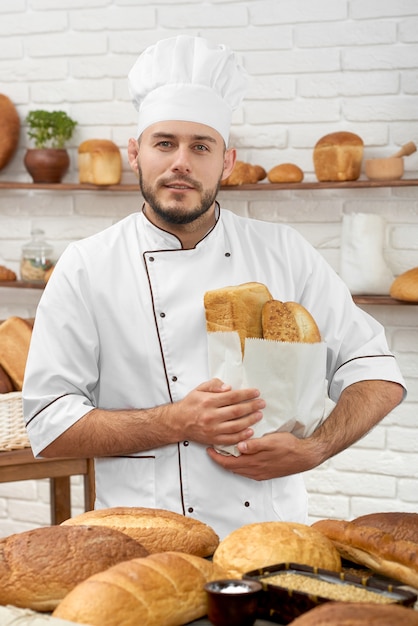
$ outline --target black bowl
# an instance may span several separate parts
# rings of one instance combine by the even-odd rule
[[[204,589],[206,590],[208,598],[208,617],[211,623],[215,626],[252,626],[256,620],[258,605],[258,597],[259,593],[262,589],[262,584],[258,581],[234,579],[226,579],[222,580],[216,580],[205,584]]]

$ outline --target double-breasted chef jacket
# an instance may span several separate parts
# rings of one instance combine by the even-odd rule
[[[132,214],[104,231],[69,245],[59,260],[38,306],[23,391],[25,420],[35,455],[93,408],[112,409],[148,408],[180,400],[196,386],[209,379],[206,330],[203,297],[207,290],[254,281],[266,284],[274,299],[299,302],[311,312],[327,345],[327,376],[330,398],[336,401],[344,388],[360,380],[381,379],[405,384],[394,357],[388,349],[382,325],[354,305],[348,289],[319,253],[290,226],[240,217],[220,208],[216,225],[193,249],[183,249],[177,237],[154,226],[143,212]],[[301,474],[264,481],[254,481],[223,470],[209,458],[205,446],[187,440],[182,442],[125,456],[96,459],[96,509],[117,506],[138,506],[167,509],[201,520],[214,528],[221,538],[243,524],[272,520],[307,521],[307,495]]]

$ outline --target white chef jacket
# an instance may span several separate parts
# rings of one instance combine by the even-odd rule
[[[337,400],[342,390],[354,382],[369,379],[390,380],[405,384],[394,357],[389,351],[381,324],[354,305],[348,289],[319,254],[292,227],[240,217],[221,209],[216,225],[193,249],[183,250],[177,237],[152,225],[143,213],[134,213],[101,233],[69,245],[59,261],[41,299],[36,316],[23,391],[25,420],[35,455],[93,408],[112,409],[148,408],[179,400],[209,377],[203,296],[207,290],[254,281],[265,283],[275,299],[300,302],[312,313],[327,344],[327,376],[330,398]],[[169,509],[200,520],[212,526],[221,538],[243,524],[271,520],[307,522],[307,495],[301,474],[259,482],[227,472],[209,458],[204,445],[184,441],[135,454],[96,460],[96,508],[119,506],[140,506]]]

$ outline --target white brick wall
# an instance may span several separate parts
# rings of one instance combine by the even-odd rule
[[[415,0],[296,0],[214,0],[205,2],[198,0],[16,0],[12,3],[0,2],[0,91],[13,99],[23,123],[19,146],[13,160],[0,173],[0,180],[31,181],[22,164],[28,143],[23,118],[33,108],[63,108],[80,123],[69,148],[72,162],[66,181],[77,181],[76,158],[78,143],[89,137],[111,138],[121,147],[124,163],[123,182],[134,182],[127,165],[126,146],[128,138],[135,134],[136,116],[128,95],[126,75],[139,53],[157,39],[182,33],[200,34],[235,48],[250,75],[249,95],[241,111],[235,114],[232,136],[239,158],[263,165],[267,169],[281,162],[294,161],[305,171],[305,180],[314,180],[312,150],[319,137],[335,130],[350,130],[361,135],[365,143],[365,156],[389,156],[410,139],[418,143],[418,6]],[[415,448],[418,407],[418,308],[406,306],[367,306],[367,310],[385,325],[391,346],[397,356],[409,386],[409,398],[361,442],[305,476],[311,496],[311,520],[326,516],[349,518],[374,510],[418,510],[418,459]],[[383,215],[387,224],[386,257],[394,275],[418,264],[418,188],[378,189],[264,192],[221,192],[223,205],[254,218],[291,223],[316,246],[338,271],[341,220],[344,213],[369,211]],[[32,226],[42,227],[59,255],[70,241],[98,231],[140,207],[140,197],[136,193],[17,191],[2,191],[0,198],[0,262],[18,270],[21,245],[28,239]],[[49,523],[49,493],[47,480],[0,485],[0,536]],[[33,315],[41,292],[8,289],[0,291],[0,319],[12,315]],[[418,178],[418,153],[405,159],[406,176]],[[75,511],[82,507],[81,480],[75,478]]]

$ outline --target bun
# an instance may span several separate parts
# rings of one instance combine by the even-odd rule
[[[223,573],[210,561],[193,555],[175,552],[165,552],[138,559],[134,559],[119,564],[91,577],[79,585],[68,594],[54,612],[52,616],[94,626],[179,626],[196,620],[207,614],[207,602],[204,583],[223,577]]]
[[[10,99],[5,94],[0,94],[0,169],[4,168],[9,162],[13,156],[17,148],[20,134],[20,120],[16,108]]]
[[[280,341],[314,343],[321,341],[321,335],[315,320],[305,307],[295,302],[284,302],[272,300],[265,303],[262,312],[262,317],[263,337],[267,339]]]
[[[266,177],[266,171],[261,166],[248,163],[241,161],[236,161],[233,169],[230,175],[226,179],[222,180],[222,186],[232,186],[246,184],[255,184]]]
[[[315,172],[318,181],[344,181],[357,180],[360,175],[364,147],[363,140],[357,135],[350,132],[342,131],[329,134],[319,139],[314,148],[313,157]]]
[[[282,522],[262,522],[245,525],[232,532],[221,541],[213,557],[213,562],[224,570],[232,578],[240,578],[243,574],[255,569],[286,562],[292,562],[337,571],[341,571],[341,560],[338,552],[330,540],[321,533],[313,528],[300,523]]]
[[[414,302],[418,302],[418,267],[415,267],[399,275],[393,282],[390,288],[390,294],[393,298],[404,301]]]
[[[403,606],[392,604],[358,603],[335,602],[327,602],[310,610],[292,621],[292,626],[402,626],[418,626],[418,612]]]
[[[273,297],[266,286],[257,282],[250,282],[235,286],[229,286],[206,292],[204,296],[204,302],[207,332],[228,331],[237,331],[240,337],[242,354],[244,354],[245,339],[249,337],[256,338],[263,338],[263,331],[261,321],[261,314],[264,304]]]
[[[122,561],[129,559],[147,556],[147,552],[140,544],[124,534],[108,528],[82,526],[76,527],[50,526],[12,535],[0,541],[0,604],[9,604],[24,608],[29,608],[40,611],[52,611],[71,589],[90,576]]]
[[[267,175],[268,179],[271,183],[301,182],[304,178],[304,174],[302,170],[296,165],[291,163],[282,163],[284,164],[277,165],[270,170]]]
[[[17,278],[16,273],[10,269],[3,265],[0,265],[0,281],[15,281]]]
[[[212,555],[219,542],[219,538],[211,527],[198,520],[181,515],[171,511],[160,509],[136,507],[115,507],[90,511],[64,521],[62,525],[83,525],[106,526],[125,533],[143,545],[149,553],[172,551],[184,552],[204,557]]]
[[[22,318],[16,317],[10,317],[0,325],[0,364],[12,381],[16,391],[21,391],[23,383],[25,369],[32,333],[32,328],[30,324]]]
[[[78,154],[79,182],[100,185],[112,185],[120,183],[122,167],[121,155],[118,146],[109,140],[103,139],[91,139],[85,141],[78,146]]]
[[[332,541],[342,557],[346,558],[368,568],[374,572],[393,578],[418,589],[418,514],[412,513],[380,513],[363,516],[350,522],[330,519],[318,521],[312,525]]]

